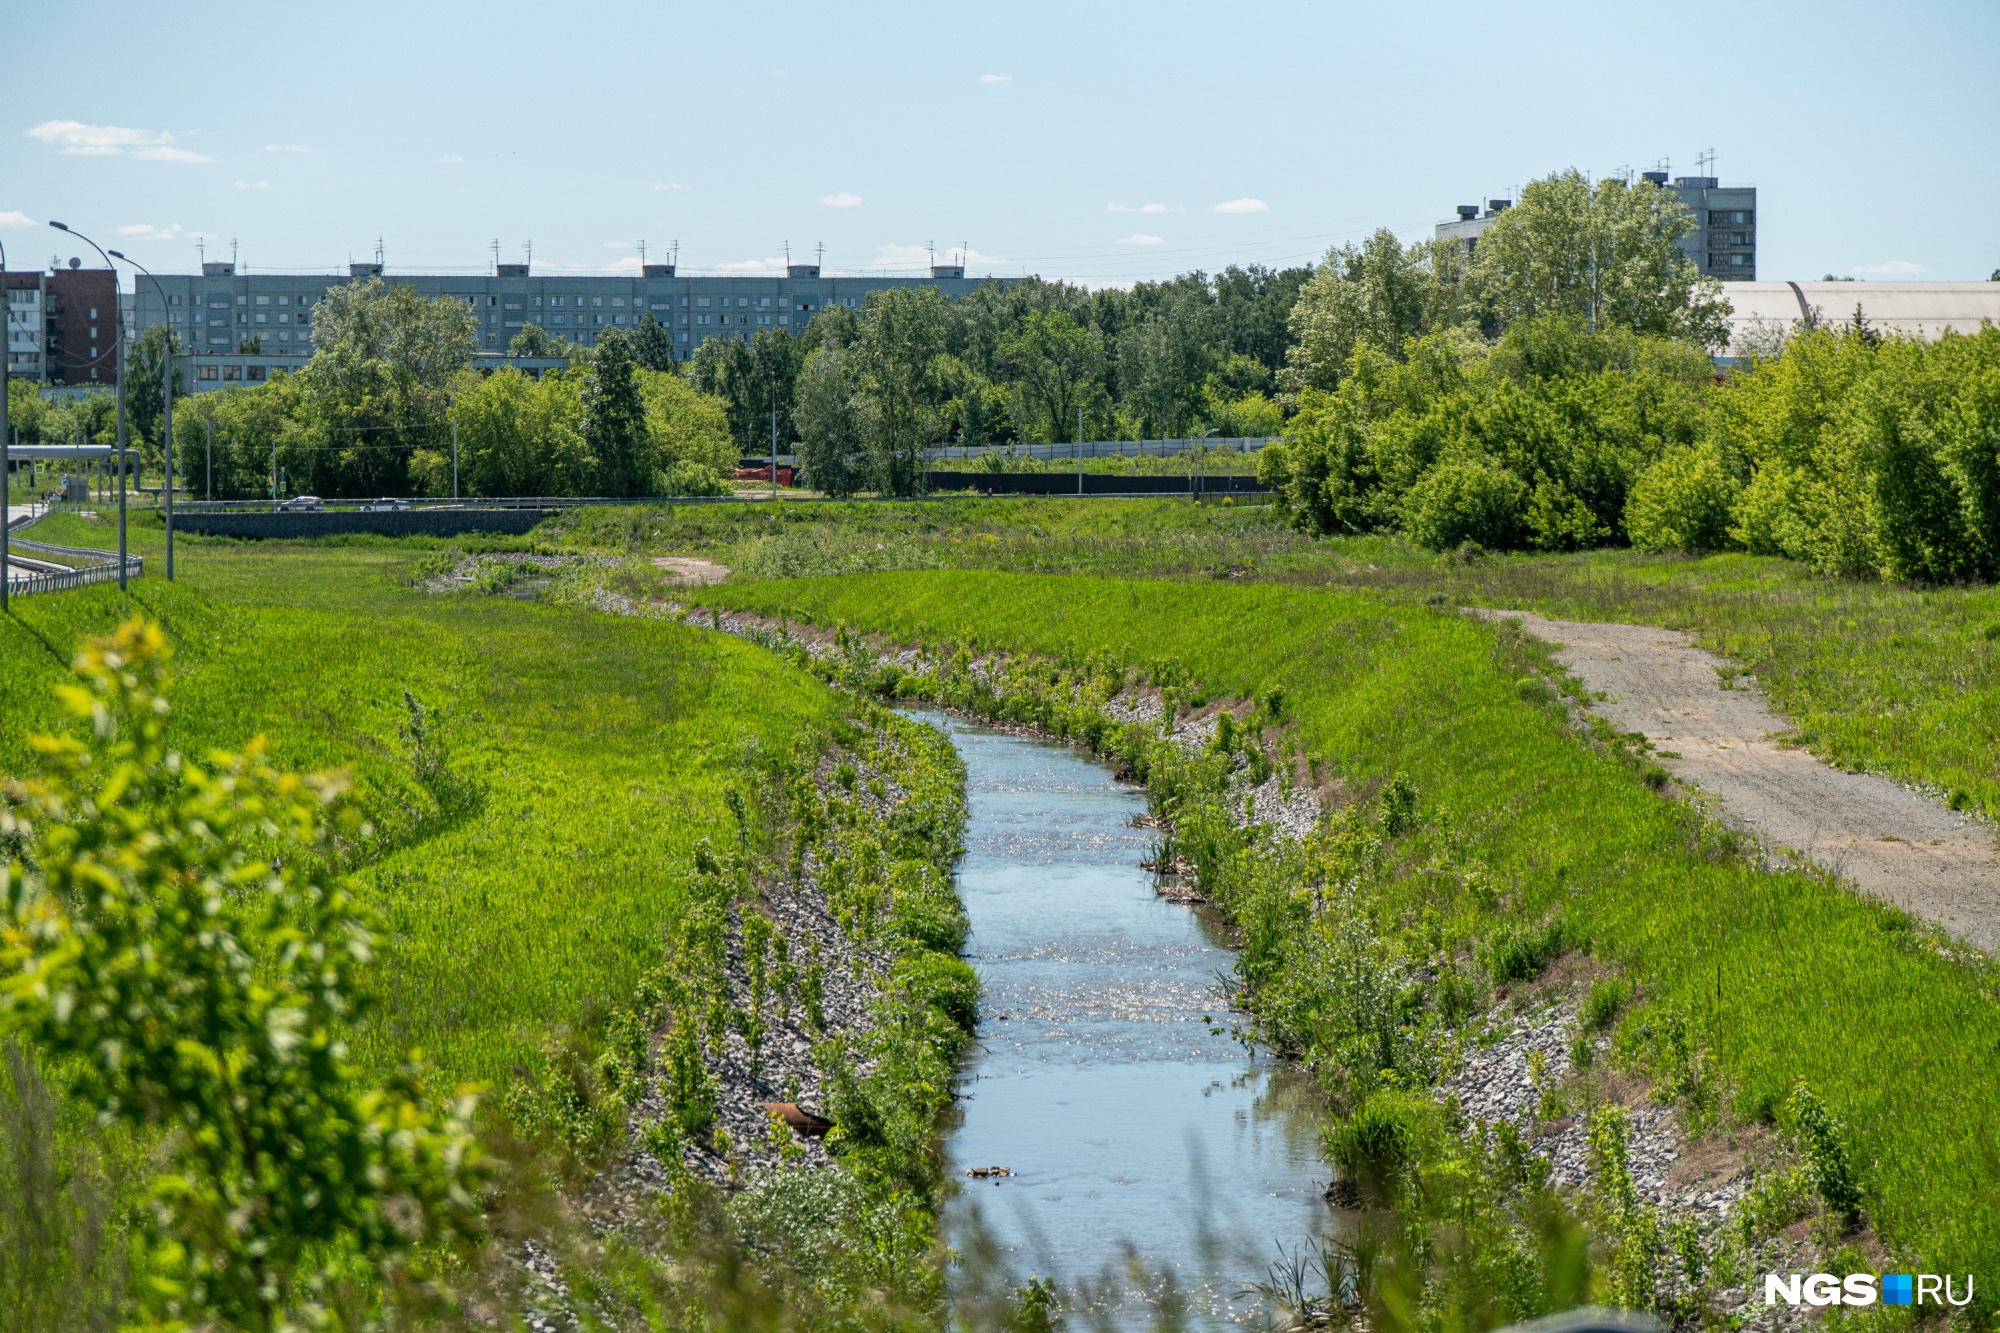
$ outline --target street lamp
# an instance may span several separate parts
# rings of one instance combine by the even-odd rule
[[[49,225],[68,234],[76,236],[97,251],[114,273],[114,302],[112,311],[115,329],[116,405],[116,442],[119,465],[118,521],[119,551],[118,579],[121,592],[128,591],[127,576],[128,543],[127,532],[127,490],[126,417],[124,368],[124,331],[122,313],[118,308],[116,269],[108,254],[92,240],[58,221],[51,220]]]
[[[175,577],[173,511],[174,469],[174,452],[172,426],[173,333],[167,318],[167,299],[163,288],[154,275],[142,265],[116,250],[111,250],[110,256],[131,264],[152,281],[162,302],[162,326],[165,331],[165,354],[163,358],[163,446],[165,458],[165,493],[164,519],[166,542],[165,578],[171,583]],[[135,317],[137,309],[135,288]]]
[[[5,283],[6,262],[4,244],[0,244],[0,612],[5,612],[9,605],[11,577],[8,554],[10,537],[12,476],[9,460],[8,416],[12,310]]]

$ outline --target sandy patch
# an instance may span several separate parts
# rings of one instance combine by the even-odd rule
[[[652,566],[667,572],[671,583],[684,586],[705,586],[722,583],[730,573],[729,567],[698,558],[664,556],[651,559]]]

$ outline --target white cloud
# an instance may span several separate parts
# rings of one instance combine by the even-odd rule
[[[263,151],[267,152],[300,153],[307,153],[312,151],[309,147],[298,145],[266,145]]]
[[[463,163],[465,160],[462,156],[454,153],[442,155],[437,161],[443,164],[450,164]]]
[[[241,190],[254,189],[262,190],[270,188],[267,181],[248,182],[240,179],[234,182],[234,187]]]
[[[1107,204],[1106,211],[1112,213],[1162,214],[1181,211],[1178,207],[1157,203],[1148,203],[1136,206],[1114,203]]]
[[[689,188],[682,184],[669,182],[655,182],[652,188],[661,191],[677,191]]]
[[[1126,245],[1145,246],[1167,245],[1166,239],[1160,236],[1143,233],[1136,233],[1130,236],[1119,239],[1117,243]]]
[[[1213,205],[1211,212],[1227,214],[1245,214],[1264,213],[1269,211],[1269,205],[1262,200],[1251,197],[1245,197]]]
[[[1854,266],[1850,271],[1855,274],[1863,274],[1898,277],[1906,277],[1927,271],[1924,266],[1906,260],[1893,260],[1875,265]]]
[[[1003,84],[1012,80],[1013,76],[1009,74],[984,74],[979,77],[978,82],[983,85],[994,85]]]
[[[153,224],[136,223],[123,225],[115,228],[116,234],[136,240],[156,241],[206,239],[214,239],[214,235],[196,230],[185,230],[178,222],[164,228]]]
[[[174,136],[170,133],[113,126],[94,126],[71,120],[51,120],[26,130],[26,137],[34,138],[66,155],[95,156],[128,156],[143,160],[200,163],[213,162],[212,158],[172,146]]]
[[[787,259],[781,256],[766,258],[727,262],[717,266],[719,272],[739,276],[785,276],[787,268]]]
[[[38,225],[23,212],[16,210],[0,211],[0,227],[29,227]]]
[[[619,259],[604,267],[604,271],[614,273],[637,273],[641,270],[642,262],[638,256],[629,256]]]
[[[822,197],[821,202],[825,206],[840,208],[847,208],[859,206],[863,202],[861,197],[850,192],[841,192]]]

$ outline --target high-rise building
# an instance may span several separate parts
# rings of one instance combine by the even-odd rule
[[[116,381],[116,335],[120,310],[115,275],[111,269],[57,266],[44,272],[22,273],[9,271],[5,277],[6,349],[10,377],[59,386],[110,386]]]
[[[425,297],[464,301],[477,327],[475,350],[480,357],[504,357],[510,342],[531,324],[573,344],[593,345],[605,330],[635,328],[648,313],[665,326],[680,358],[713,337],[747,342],[760,329],[800,334],[816,313],[831,305],[859,310],[869,292],[895,287],[932,286],[951,296],[967,294],[985,280],[967,278],[963,264],[934,265],[928,278],[823,276],[819,264],[791,264],[784,276],[681,276],[673,264],[645,264],[639,272],[614,276],[535,276],[526,263],[499,263],[489,276],[388,274],[379,263],[351,263],[347,275],[242,274],[232,262],[209,262],[200,275],[160,275],[160,290],[142,279],[131,299],[134,334],[163,321],[185,342],[195,361],[190,388],[219,388],[226,379],[264,379],[272,369],[296,369],[314,351],[312,308],[332,287],[379,278],[388,284],[409,286]]]
[[[1678,243],[1703,275],[1726,281],[1754,281],[1756,277],[1756,187],[1746,186],[1723,187],[1714,176],[1686,176],[1675,178],[1669,188],[1694,215],[1698,228]],[[1644,178],[1666,188],[1668,176],[1665,171],[1644,172]]]

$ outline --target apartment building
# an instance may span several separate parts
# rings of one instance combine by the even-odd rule
[[[524,327],[538,325],[569,342],[592,346],[607,329],[632,329],[649,313],[668,329],[678,355],[685,357],[711,337],[747,341],[763,328],[798,334],[827,305],[859,309],[871,290],[932,285],[948,296],[964,295],[984,280],[967,278],[962,265],[935,265],[925,278],[823,276],[819,264],[791,265],[784,276],[680,275],[673,264],[648,264],[636,273],[613,276],[535,276],[527,264],[502,263],[485,276],[391,274],[375,263],[356,263],[343,275],[241,274],[232,262],[210,262],[199,275],[161,275],[159,289],[142,279],[130,298],[134,335],[163,321],[186,342],[195,360],[192,388],[222,387],[228,378],[263,379],[271,369],[296,369],[313,351],[312,307],[334,286],[373,279],[414,288],[423,297],[463,301],[477,323],[477,354],[499,358]]]
[[[9,376],[57,386],[109,386],[116,381],[116,333],[120,310],[115,274],[109,269],[83,267],[54,267],[44,272],[5,274],[6,342]]]

